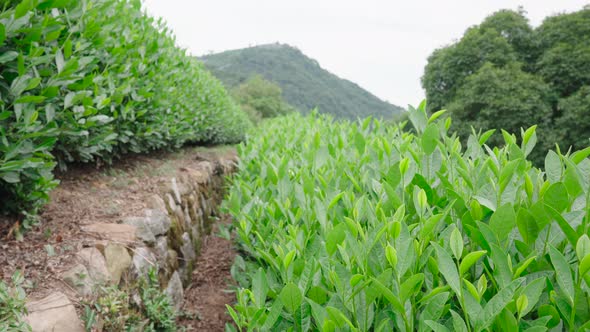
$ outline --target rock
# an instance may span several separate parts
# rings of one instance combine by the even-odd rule
[[[104,251],[107,268],[111,278],[111,280],[114,285],[118,285],[123,274],[125,272],[128,270],[132,262],[131,257],[125,247],[117,244],[111,243],[106,246]]]
[[[209,177],[208,174],[202,171],[190,168],[185,169],[187,170],[188,174],[195,183],[199,184],[203,184],[207,183]]]
[[[179,266],[178,261],[178,254],[175,250],[171,249],[168,249],[167,260],[167,265],[170,271],[174,271],[178,269]]]
[[[150,196],[149,196],[146,203],[148,208],[156,210],[159,210],[167,214],[168,214],[167,207],[166,209],[166,204],[160,195],[154,194]]]
[[[177,204],[181,204],[182,202],[181,197],[176,179],[177,178],[172,178],[171,181],[171,188],[170,188],[174,198]]]
[[[196,191],[194,191],[190,193],[191,194],[187,196],[187,200],[190,206],[193,206],[191,205],[195,204],[196,200]]]
[[[94,287],[94,283],[90,277],[87,269],[83,264],[78,264],[62,274],[62,279],[82,296],[86,296],[91,294]]]
[[[179,205],[177,205],[174,211],[177,219],[184,229],[186,229],[186,222],[184,217],[184,213],[182,209]]]
[[[182,236],[182,241],[183,241],[182,245],[180,249],[184,260],[186,264],[188,264],[196,259],[196,252],[192,242],[189,234],[185,232]]]
[[[181,309],[183,302],[184,296],[184,292],[182,282],[179,275],[176,270],[172,275],[164,292],[170,299],[172,303],[177,311]]]
[[[25,317],[25,322],[31,326],[33,332],[51,332],[55,331],[64,332],[84,332],[83,324],[78,317],[74,306],[64,294],[56,291],[40,301],[29,302],[26,306],[29,314]]]
[[[195,244],[200,243],[201,238],[200,237],[200,226],[197,224],[195,224],[191,226],[191,234],[193,241],[193,242],[195,245],[195,249],[197,250],[201,249]]]
[[[211,214],[211,208],[210,208],[208,200],[206,200],[204,196],[201,196],[201,205],[204,216],[204,218],[208,218]]]
[[[154,247],[154,252],[158,261],[160,267],[166,267],[167,265],[168,253],[168,241],[166,237],[162,236],[163,237],[158,237],[156,241],[156,245]]]
[[[157,261],[155,255],[146,247],[139,247],[134,250],[134,254],[132,260],[132,274],[136,277],[142,276],[146,276],[150,268],[156,268]]]
[[[104,240],[108,240],[116,242],[121,242],[127,244],[132,244],[137,240],[136,235],[137,227],[131,225],[123,224],[101,223],[94,223],[96,224],[86,225],[81,227],[82,231],[83,231],[99,239]]]
[[[169,212],[174,212],[176,208],[176,204],[173,197],[168,193],[165,195],[166,199],[167,208]]]
[[[184,215],[185,221],[187,225],[188,226],[192,226],[193,222],[191,219],[188,207],[185,207],[184,210]]]
[[[197,168],[206,174],[207,178],[210,178],[213,173],[214,167],[212,163],[208,161],[202,161],[197,164]]]
[[[149,245],[154,245],[156,240],[155,236],[148,225],[147,218],[141,217],[128,217],[123,220],[123,224],[134,226],[137,229],[136,234],[137,238],[141,240],[145,243]]]
[[[86,268],[88,272],[89,276],[95,284],[105,284],[110,281],[110,274],[107,268],[106,262],[104,257],[96,247],[82,249],[77,255],[82,263]]]
[[[145,211],[146,216],[145,221],[146,226],[148,227],[155,236],[162,235],[164,234],[170,229],[171,223],[170,219],[167,214],[162,211],[153,209],[149,209]]]

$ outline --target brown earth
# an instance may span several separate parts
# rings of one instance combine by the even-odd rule
[[[99,222],[116,223],[126,217],[139,215],[146,207],[145,202],[147,197],[160,191],[161,187],[185,167],[189,167],[203,160],[214,160],[222,156],[235,155],[234,149],[229,147],[208,148],[188,147],[175,152],[158,152],[147,155],[130,156],[106,168],[97,169],[91,165],[71,165],[66,173],[56,175],[61,183],[50,195],[51,199],[40,215],[40,223],[25,234],[23,242],[15,240],[12,229],[16,219],[0,216],[0,280],[8,281],[16,269],[20,270],[26,278],[25,289],[29,299],[39,299],[58,289],[65,290],[66,295],[80,308],[77,295],[59,276],[72,267],[75,254],[82,248],[91,245],[81,230],[81,226]],[[222,331],[225,323],[225,303],[232,303],[233,295],[224,293],[229,277],[229,268],[235,255],[229,242],[214,236],[209,236],[197,265],[193,283],[187,291],[187,306],[199,312],[203,320],[188,323],[202,331]],[[213,319],[209,326],[205,319]]]
[[[228,290],[231,283],[231,275],[230,270],[237,252],[232,247],[231,241],[222,238],[217,235],[217,227],[215,227],[210,235],[205,238],[202,249],[196,265],[197,267],[193,274],[192,284],[185,290],[185,302],[183,310],[185,313],[178,323],[188,331],[200,331],[223,332],[226,323],[231,322],[231,318],[227,313],[226,304],[233,304],[235,296]],[[227,224],[232,221],[226,217],[223,223]]]

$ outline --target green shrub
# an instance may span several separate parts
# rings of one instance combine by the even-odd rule
[[[157,149],[178,147],[187,142],[232,143],[242,140],[250,124],[246,116],[230,99],[220,83],[204,70],[203,66],[176,46],[174,38],[163,22],[148,17],[142,12],[140,0],[100,0],[86,1],[64,0],[23,0],[17,5],[6,6],[0,14],[0,193],[4,199],[2,209],[13,213],[34,212],[46,201],[48,191],[56,185],[51,173],[57,162],[63,167],[69,162],[109,161],[131,152],[139,153]]]
[[[236,305],[227,308],[236,325],[226,329],[245,331],[539,331],[585,330],[590,327],[590,215],[590,148],[573,153],[548,152],[543,172],[526,159],[538,140],[533,126],[519,136],[502,131],[504,148],[492,148],[486,143],[493,131],[471,135],[464,146],[457,136],[449,132],[452,120],[437,113],[428,118],[424,103],[417,109],[410,109],[409,117],[414,128],[414,134],[370,119],[361,123],[333,122],[330,118],[291,116],[270,120],[239,149],[240,165],[224,205],[233,216],[236,240],[244,257],[236,260],[233,273],[240,284]]]

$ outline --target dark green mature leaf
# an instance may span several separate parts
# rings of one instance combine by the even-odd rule
[[[484,329],[490,326],[496,318],[513,299],[514,295],[516,291],[524,281],[524,278],[520,278],[513,281],[508,285],[500,289],[490,300],[485,306],[483,312],[482,317],[475,317],[477,324],[476,323],[477,329]]]
[[[6,38],[6,33],[4,24],[0,23],[0,46],[2,46],[3,45]]]
[[[522,294],[526,295],[527,299],[527,305],[524,310],[520,314],[521,316],[525,316],[527,314],[535,307],[538,302],[543,291],[546,285],[546,278],[538,278],[530,282],[526,285],[522,291]]]
[[[500,242],[503,243],[507,238],[510,233],[516,225],[516,216],[512,204],[508,203],[503,205],[496,210],[492,216],[490,220],[489,225],[492,230],[497,236]]]
[[[556,249],[552,245],[549,248],[549,254],[553,265],[555,269],[556,279],[559,286],[561,290],[568,299],[571,305],[573,303],[575,294],[574,287],[574,282],[569,264],[563,255]]]
[[[461,294],[460,287],[460,280],[458,271],[456,266],[451,256],[447,252],[447,251],[432,241],[432,245],[435,249],[437,256],[438,267],[440,271],[449,285],[456,295]]]
[[[290,313],[294,313],[300,306],[303,300],[303,297],[301,291],[297,285],[291,282],[284,287],[279,295],[281,301],[285,307]]]
[[[525,243],[530,244],[534,243],[537,239],[540,230],[538,224],[533,216],[528,210],[521,208],[518,212],[517,219],[517,223],[518,229]]]
[[[560,213],[552,207],[548,205],[544,205],[546,210],[555,220],[558,224],[561,229],[572,246],[575,246],[578,240],[578,236],[576,232]]]

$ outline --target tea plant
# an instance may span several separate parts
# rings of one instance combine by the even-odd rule
[[[236,238],[244,257],[237,260],[233,272],[241,286],[237,292],[237,304],[227,308],[235,323],[228,330],[299,331],[537,331],[585,330],[590,328],[590,251],[588,204],[590,196],[590,148],[573,153],[548,152],[544,171],[536,168],[527,159],[537,140],[534,126],[522,131],[520,137],[503,131],[505,147],[492,149],[485,144],[494,131],[473,133],[464,147],[454,134],[449,133],[451,118],[440,118],[444,110],[428,117],[423,103],[408,114],[415,132],[411,133],[370,119],[360,123],[334,122],[328,117],[294,115],[270,121],[239,150],[241,162],[225,203],[235,219]]]
[[[58,162],[63,168],[69,162],[109,161],[131,152],[139,153],[156,149],[178,147],[188,142],[236,142],[242,140],[249,125],[247,117],[231,100],[221,84],[194,59],[176,46],[174,38],[163,22],[146,16],[139,0],[21,0],[0,4],[0,193],[3,211],[32,215],[46,202],[48,191],[57,185],[51,173]]]

